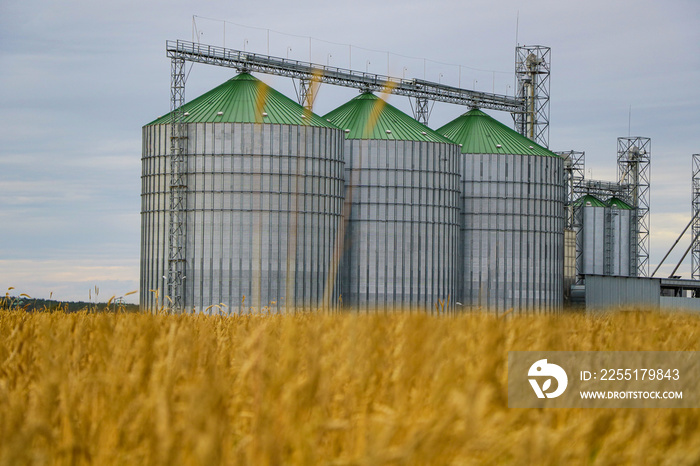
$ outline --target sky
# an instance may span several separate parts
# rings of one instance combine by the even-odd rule
[[[165,40],[182,39],[273,55],[390,75],[422,78],[479,90],[513,95],[515,44],[551,46],[550,149],[586,151],[586,177],[614,181],[616,174],[617,137],[651,137],[651,265],[654,269],[691,217],[691,154],[700,152],[700,3],[695,0],[591,0],[584,2],[537,0],[412,1],[213,1],[201,2],[167,1],[4,0],[0,6],[0,295],[13,286],[11,293],[63,300],[107,300],[139,289],[141,126],[169,111],[170,63],[165,52]],[[186,97],[188,101],[235,75],[234,70],[201,65],[188,66]],[[319,92],[313,111],[322,115],[357,95],[357,90],[325,86]],[[436,102],[428,124],[435,129],[468,110],[464,107]],[[287,78],[257,75],[273,87],[294,99],[294,84]],[[668,276],[690,242],[686,236],[656,275]],[[406,97],[390,96],[388,102],[410,114],[410,103]],[[511,115],[501,112],[486,112],[512,127]],[[689,278],[689,256],[677,273]]]

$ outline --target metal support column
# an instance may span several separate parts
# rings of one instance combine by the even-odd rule
[[[574,203],[580,196],[584,195],[583,184],[585,176],[585,152],[572,151],[558,152],[554,152],[564,159],[564,180],[566,191],[566,223],[565,228],[569,229],[573,229],[575,224],[574,213]]]
[[[184,281],[186,277],[186,187],[187,165],[187,128],[184,122],[185,84],[185,59],[172,57],[171,62],[171,105],[170,150],[169,219],[169,238],[167,288],[167,295],[171,301],[170,305],[173,311],[181,313],[184,309]]]
[[[557,152],[555,153],[564,159],[564,183],[566,195],[565,212],[565,235],[573,235],[574,239],[573,252],[565,249],[565,269],[569,271],[565,273],[565,280],[572,281],[565,288],[565,296],[569,291],[569,286],[574,283],[580,284],[584,281],[579,269],[582,263],[583,246],[582,239],[582,212],[576,209],[575,202],[585,194],[583,187],[585,172],[585,152],[572,151]]]
[[[311,79],[307,79],[303,78],[299,80],[298,88],[294,82],[295,90],[297,95],[298,103],[308,111],[311,112],[313,107],[314,102],[316,95],[316,91],[318,87],[318,83]]]
[[[650,173],[651,139],[642,137],[620,137],[618,141],[617,163],[619,184],[626,188],[626,196],[634,209],[633,214],[633,219],[630,223],[630,276],[649,276],[650,187]]]
[[[429,118],[430,112],[429,108],[428,99],[423,97],[416,97],[415,100],[414,115],[414,119],[423,124],[427,126]]]
[[[513,114],[516,131],[548,149],[549,145],[550,80],[551,48],[542,46],[517,46],[516,51],[515,71],[516,75],[516,97],[526,103],[524,111]]]
[[[574,230],[576,232],[575,241],[575,262],[576,272],[575,283],[580,285],[584,283],[584,277],[583,273],[584,265],[584,231],[583,229],[584,205],[574,206],[573,220]]]
[[[691,263],[691,278],[694,280],[700,280],[700,192],[700,154],[692,154],[692,211],[693,219],[691,233],[692,248]]]

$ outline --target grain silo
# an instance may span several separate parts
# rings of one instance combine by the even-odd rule
[[[563,159],[516,132],[477,109],[473,109],[439,129],[439,133],[462,145],[460,162],[462,207],[462,297],[464,305],[499,312],[513,308],[516,312],[560,310],[563,299],[563,284],[565,192],[563,181]]]
[[[332,259],[342,215],[344,189],[343,132],[247,73],[242,73],[183,106],[187,134],[185,246],[186,262],[183,299],[185,310],[201,311],[214,304],[228,310],[270,307],[275,309],[306,308],[320,305],[325,291],[331,304],[337,301]],[[170,116],[166,115],[143,127],[142,192],[141,302],[143,309],[153,309],[161,304],[167,290],[169,213],[168,209]],[[160,302],[156,302],[154,293],[148,290],[159,290]]]
[[[630,276],[631,256],[630,254],[634,248],[631,242],[631,229],[633,218],[633,208],[627,203],[616,197],[612,197],[607,201],[610,211],[610,232],[611,236],[610,259],[610,274],[620,276]]]
[[[578,264],[577,268],[579,274],[594,274],[599,275],[608,274],[609,259],[610,255],[609,250],[611,246],[609,224],[610,210],[605,202],[589,194],[581,197],[575,203],[575,209],[577,217],[577,222],[580,226],[577,236]]]
[[[345,249],[342,262],[341,285],[343,304],[354,308],[401,307],[431,307],[439,301],[455,301],[459,227],[459,147],[371,93],[364,93],[324,116],[345,131],[346,222]]]

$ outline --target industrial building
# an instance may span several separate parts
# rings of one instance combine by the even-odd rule
[[[516,50],[516,93],[513,97],[469,90],[423,80],[391,77],[182,41],[166,43],[171,63],[171,112],[143,126],[141,285],[141,306],[148,311],[166,307],[182,312],[245,312],[265,309],[277,312],[325,308],[376,309],[388,307],[515,312],[560,312],[568,302],[625,300],[610,290],[641,287],[650,295],[699,296],[695,280],[637,284],[649,274],[649,190],[650,138],[618,138],[618,179],[612,182],[584,179],[584,152],[552,152],[549,146],[549,47],[520,45]],[[238,75],[187,103],[184,98],[186,61],[235,68]],[[315,86],[324,83],[356,88],[361,94],[322,117],[312,113]],[[435,131],[428,127],[428,100],[470,107],[464,114]],[[298,103],[260,82],[251,72],[274,74],[298,80]],[[414,116],[408,116],[375,94],[386,91],[414,99]],[[697,211],[692,220],[694,232],[700,232],[700,159],[697,155]],[[483,110],[506,111],[513,115],[514,130],[491,117]],[[700,263],[700,247],[694,239],[693,264]]]

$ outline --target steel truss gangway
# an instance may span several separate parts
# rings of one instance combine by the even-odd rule
[[[577,195],[582,195],[589,194],[604,200],[608,197],[615,196],[620,198],[626,202],[632,202],[628,195],[631,185],[623,183],[598,180],[585,179],[580,182]]]
[[[359,89],[364,91],[385,92],[414,98],[455,104],[478,108],[509,112],[513,114],[523,113],[526,109],[524,100],[514,97],[465,89],[415,78],[407,79],[316,64],[290,59],[276,57],[187,41],[166,41],[167,57],[193,62],[232,68],[242,71],[257,72],[294,78],[304,82],[324,83]]]

